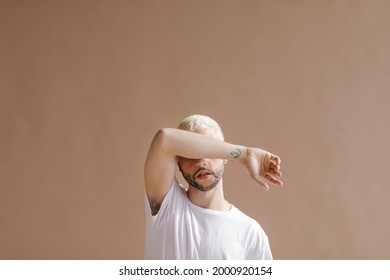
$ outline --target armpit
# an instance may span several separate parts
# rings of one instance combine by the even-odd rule
[[[162,202],[159,202],[152,200],[149,199],[149,202],[151,210],[151,215],[153,216],[157,215],[161,207]]]

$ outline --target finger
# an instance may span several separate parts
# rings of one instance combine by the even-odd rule
[[[269,191],[269,187],[268,184],[263,181],[260,181],[262,182],[258,184],[265,189],[267,191]]]
[[[269,187],[267,183],[263,181],[261,177],[254,177],[253,179],[262,187],[267,191],[269,190]]]
[[[276,163],[271,161],[269,167],[270,170],[274,170],[279,171],[280,169],[280,165],[276,164]]]
[[[269,168],[272,162],[272,154],[268,153],[267,152],[263,159],[263,164],[266,169]]]
[[[268,174],[266,174],[265,179],[272,183],[276,185],[281,186],[283,185],[283,182],[280,180],[275,178]]]
[[[283,161],[280,159],[281,158],[276,155],[271,154],[271,161],[275,162],[276,164],[277,165],[281,165],[279,164]]]
[[[280,177],[282,176],[282,172],[281,172],[279,167],[277,167],[269,169],[267,173],[265,174],[269,174],[273,176]]]
[[[282,172],[274,170],[270,170],[272,171],[267,172],[273,176],[282,177]]]

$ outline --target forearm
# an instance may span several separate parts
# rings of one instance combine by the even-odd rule
[[[159,129],[153,140],[145,163],[145,183],[149,199],[160,203],[172,184],[175,172],[176,162],[176,157],[181,157],[191,159],[221,159],[233,161],[240,163],[248,170],[250,177],[260,185],[268,189],[268,185],[263,179],[277,185],[282,185],[281,181],[274,176],[279,177],[282,175],[280,171],[280,159],[279,157],[259,148],[247,147],[241,145],[237,145],[218,140],[208,135],[204,135],[171,128]]]
[[[162,148],[169,153],[176,156],[194,159],[210,158],[217,159],[223,159],[237,161],[243,163],[246,157],[247,147],[239,145],[232,144],[204,135],[171,128],[164,128],[157,133],[156,138]]]

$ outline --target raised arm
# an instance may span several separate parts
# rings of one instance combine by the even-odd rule
[[[144,172],[146,192],[152,209],[158,209],[167,193],[172,185],[175,176],[176,160],[177,156],[194,159],[211,158],[232,160],[243,164],[247,169],[251,177],[260,185],[268,189],[268,184],[261,179],[263,178],[279,186],[283,183],[273,176],[281,176],[280,170],[280,158],[258,148],[250,148],[238,145],[228,143],[200,134],[172,128],[164,128],[157,132],[152,142],[146,159]]]

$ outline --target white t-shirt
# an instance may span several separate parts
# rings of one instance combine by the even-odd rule
[[[215,260],[226,259],[234,260],[253,259],[272,259],[272,256],[267,236],[257,221],[249,217],[233,206],[229,211],[225,212],[202,208],[192,203],[188,198],[185,189],[181,187],[175,178],[173,185],[164,199],[157,215],[152,217],[149,202],[145,194],[146,228],[145,259],[167,259],[200,260],[211,259]]]

